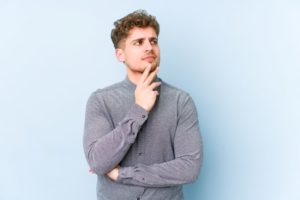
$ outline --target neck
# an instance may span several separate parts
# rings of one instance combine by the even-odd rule
[[[134,71],[133,71],[128,68],[127,69],[127,76],[128,78],[133,84],[137,85],[143,73],[142,72]],[[154,79],[154,80],[157,79],[157,74]]]
[[[132,72],[132,71],[127,69],[127,76],[130,81],[136,85],[137,85],[137,84],[140,79],[142,75],[142,73],[136,72]]]

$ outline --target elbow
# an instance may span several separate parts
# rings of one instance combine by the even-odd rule
[[[89,162],[90,170],[94,173],[98,175],[105,175],[111,171],[112,169],[110,165],[109,164],[109,163],[102,162],[98,160],[91,159]]]
[[[187,183],[191,183],[195,182],[198,178],[200,170],[201,169],[197,166],[199,165],[197,165],[190,167],[190,168],[185,178],[185,182]]]
[[[103,168],[99,167],[92,167],[90,171],[95,174],[98,175],[102,175],[100,176],[106,175],[109,171]]]
[[[184,183],[186,184],[195,182],[197,180],[200,173],[201,160],[200,159],[196,159],[191,162],[190,161],[185,171],[186,173],[182,174],[184,175],[183,180],[184,178]]]
[[[90,170],[92,173],[99,175],[104,175],[108,173],[109,171],[106,167],[98,163],[93,162],[89,162]]]
[[[92,151],[90,151],[86,154],[86,158],[90,168],[90,171],[95,174],[100,175],[105,175],[109,172],[111,171],[111,167],[110,167],[109,163],[103,161],[99,155]]]
[[[109,172],[112,170],[107,166],[109,165],[106,165],[100,162],[93,161],[89,161],[90,171],[95,174],[100,175],[105,175]]]
[[[190,163],[188,171],[189,173],[187,177],[187,183],[192,183],[196,181],[197,181],[198,177],[199,177],[200,171],[202,165],[203,159],[203,155],[202,150],[201,152],[197,154],[194,157],[193,155],[193,159],[190,160]]]

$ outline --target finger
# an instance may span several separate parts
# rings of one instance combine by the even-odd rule
[[[156,76],[158,72],[158,69],[160,68],[156,68],[153,72],[151,72],[149,76],[146,78],[145,83],[146,85],[150,85],[152,83]]]
[[[147,66],[144,71],[140,79],[140,83],[143,83],[146,79],[148,76],[151,69],[151,64],[147,65]]]
[[[161,85],[161,82],[155,82],[153,83],[149,86],[150,89],[153,90]]]

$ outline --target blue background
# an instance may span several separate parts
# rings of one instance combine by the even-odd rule
[[[198,182],[184,186],[186,200],[300,200],[300,166],[299,128],[300,110],[299,104],[300,100],[300,2],[296,0],[263,0],[157,1],[128,1],[39,0],[0,0],[0,142],[0,200],[7,200],[66,200],[95,199],[96,177],[88,172],[88,167],[83,153],[82,140],[85,105],[88,97],[92,91],[125,79],[125,67],[115,59],[113,46],[109,36],[115,20],[141,7],[156,16],[161,26],[160,43],[162,54],[160,77],[164,80],[185,90],[193,97],[197,106],[204,145],[204,161]]]

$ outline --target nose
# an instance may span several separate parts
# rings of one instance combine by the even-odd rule
[[[150,51],[154,48],[153,47],[150,41],[148,40],[146,40],[144,44],[145,44],[145,49],[146,51]]]

